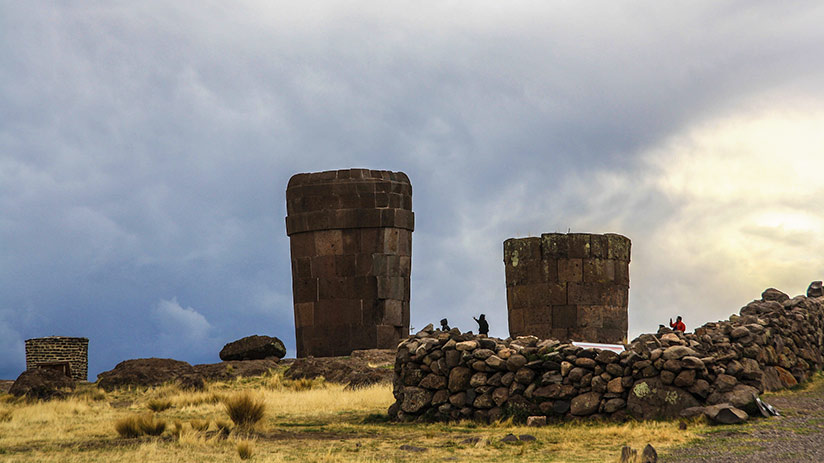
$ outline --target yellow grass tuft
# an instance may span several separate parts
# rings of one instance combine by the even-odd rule
[[[252,457],[254,453],[254,441],[246,439],[236,441],[236,448],[239,456],[241,460],[246,460]]]
[[[156,420],[152,415],[142,415],[138,416],[131,416],[123,418],[115,423],[115,429],[120,436],[126,438],[136,438],[144,435],[155,436],[161,435],[166,430],[166,422],[161,420]]]
[[[147,408],[154,412],[160,412],[168,409],[172,407],[172,401],[168,399],[152,399],[147,402]]]
[[[261,420],[265,414],[266,406],[265,402],[255,398],[248,392],[243,392],[224,399],[224,408],[229,417],[238,428],[245,430],[251,430],[257,422]]]

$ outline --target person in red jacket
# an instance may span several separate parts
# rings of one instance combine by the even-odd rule
[[[686,328],[685,324],[682,321],[682,317],[678,315],[674,324],[671,318],[670,319],[670,323],[669,323],[671,328],[678,331],[685,332]]]

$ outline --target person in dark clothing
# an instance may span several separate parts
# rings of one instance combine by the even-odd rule
[[[685,332],[686,328],[685,324],[682,322],[682,318],[681,316],[677,316],[676,321],[673,323],[672,319],[670,317],[670,327],[674,330],[678,331]]]
[[[448,320],[445,318],[440,321],[441,327],[441,331],[449,331],[450,329],[450,327],[448,325]]]
[[[478,330],[479,334],[484,335],[488,335],[489,327],[488,323],[485,318],[485,314],[480,314],[479,318],[472,317],[478,324],[479,325]]]

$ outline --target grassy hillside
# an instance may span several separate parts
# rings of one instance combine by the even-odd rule
[[[142,390],[123,390],[107,393],[85,384],[68,398],[49,402],[27,402],[7,395],[0,397],[0,462],[224,462],[241,460],[265,462],[472,461],[507,462],[511,461],[594,462],[617,461],[621,446],[626,444],[638,449],[649,443],[660,451],[692,440],[705,426],[691,424],[687,431],[678,430],[678,423],[589,424],[584,422],[533,428],[518,426],[508,422],[486,425],[464,422],[453,424],[402,424],[386,422],[385,411],[393,401],[391,386],[381,385],[350,391],[339,385],[307,380],[288,381],[278,372],[272,372],[269,376],[226,383],[210,383],[202,392],[187,392],[171,386]],[[224,403],[243,394],[265,408],[265,416],[254,425],[243,429],[230,420]],[[123,437],[115,430],[136,426],[139,419],[150,424],[158,436]],[[500,440],[509,433],[534,435],[536,441],[505,443]]]

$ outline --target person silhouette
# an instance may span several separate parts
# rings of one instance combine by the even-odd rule
[[[672,319],[670,317],[669,323],[671,328],[677,331],[685,332],[686,328],[685,324],[682,322],[682,318],[679,314],[679,316],[677,316],[676,321],[673,323]]]
[[[449,331],[450,329],[450,327],[448,325],[448,320],[445,318],[440,320],[441,328],[440,326],[441,331]]]
[[[477,322],[479,326],[478,329],[479,334],[484,335],[484,336],[488,335],[489,327],[488,323],[485,318],[485,314],[480,314],[479,318],[472,317]]]

